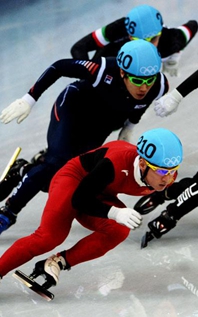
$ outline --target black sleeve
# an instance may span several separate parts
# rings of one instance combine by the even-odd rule
[[[198,70],[197,70],[178,86],[177,89],[182,96],[184,97],[188,95],[189,93],[198,88]]]
[[[93,38],[91,33],[89,34],[78,41],[72,46],[70,51],[73,58],[78,59],[89,59],[89,57],[88,53],[94,51],[98,49],[98,47],[96,44],[96,43]]]
[[[102,57],[108,57],[112,56],[116,57],[118,54],[118,52],[122,45],[123,46],[126,42],[126,40],[124,40],[122,41],[109,43],[109,44],[101,48],[96,51],[93,57],[94,59],[97,58],[104,56]]]
[[[196,173],[194,177],[185,178],[169,187],[168,192],[168,196],[169,194],[169,189],[178,194],[177,198],[175,202],[168,205],[167,208],[168,212],[170,216],[174,216],[175,219],[178,220],[191,211],[197,207],[198,207],[198,173]]]
[[[158,48],[162,58],[165,58],[184,49],[192,39],[195,35],[197,33],[198,27],[197,21],[193,20],[182,25],[190,30],[190,39],[187,41],[185,34],[181,29],[177,28],[168,28],[164,27],[162,31],[162,34],[159,41]]]
[[[80,183],[73,195],[72,200],[72,204],[74,208],[81,212],[85,213],[89,215],[98,217],[107,218],[107,214],[111,206],[104,203],[102,197],[102,193],[106,186],[111,183],[114,179],[114,168],[112,162],[107,158],[103,158],[97,165]]]
[[[71,49],[71,54],[73,58],[80,59],[89,59],[89,54],[87,53],[95,51],[93,58],[97,58],[103,56],[105,57],[110,56],[116,56],[119,49],[122,44],[118,43],[124,39],[129,38],[125,27],[125,18],[121,18],[101,28],[104,36],[107,40],[110,43],[105,46],[101,47],[94,39],[93,35],[94,31],[81,39],[74,44]],[[125,43],[124,41],[123,44]]]
[[[119,41],[124,38],[128,37],[128,41],[129,40],[129,36],[126,29],[125,24],[125,17],[123,17],[107,25],[104,30],[105,30],[105,36],[108,40],[110,42],[115,42]]]

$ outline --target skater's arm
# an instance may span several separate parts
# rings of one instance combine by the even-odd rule
[[[88,79],[92,83],[95,81],[100,70],[104,70],[105,59],[100,59],[93,61],[85,60],[65,59],[57,61],[50,66],[50,67],[46,69],[29,91],[28,93],[37,101],[41,94],[46,90],[61,77],[67,77],[81,79]]]
[[[16,100],[3,110],[0,116],[1,122],[6,124],[13,120],[13,119],[17,119],[17,123],[22,122],[29,114],[33,106],[45,90],[46,90],[61,77],[68,77],[82,79],[88,79],[93,85],[97,78],[99,72],[100,78],[101,78],[105,69],[106,63],[105,58],[101,58],[95,61],[91,61],[68,59],[60,60],[54,63],[43,72],[42,74],[31,88],[28,93],[24,95],[21,99]]]
[[[89,57],[88,53],[95,51],[97,51],[99,55],[100,49],[102,52],[102,48],[107,45],[120,39],[127,35],[127,33],[124,22],[126,18],[121,18],[107,25],[100,28],[85,36],[74,44],[71,49],[71,54],[73,58],[78,59],[89,59]]]
[[[194,90],[198,88],[198,70],[197,70],[192,74],[185,80],[176,88],[178,92],[183,96],[181,97],[185,97]]]
[[[154,109],[156,113],[157,116],[165,117],[177,111],[177,109],[180,103],[184,97],[185,97],[194,90],[198,88],[198,70],[197,70],[185,80],[176,88],[172,90],[172,91],[154,102]]]
[[[107,158],[103,158],[97,165],[80,183],[73,195],[72,200],[73,207],[81,212],[88,214],[92,216],[108,218],[107,217],[108,212],[111,206],[107,205],[102,199],[101,194],[104,190],[114,179],[114,168],[112,162]]]
[[[198,24],[196,20],[191,20],[186,23],[182,24],[182,25],[175,28],[165,27],[163,27],[162,33],[159,41],[158,48],[159,51],[163,59],[168,57],[183,50],[186,47],[196,34],[198,29]]]
[[[144,242],[144,247],[148,245],[146,243],[150,241],[150,237],[161,238],[161,236],[165,234],[174,228],[179,220],[184,216],[193,210],[198,207],[198,172],[192,177],[187,177],[174,184],[168,189],[168,193],[171,197],[175,196],[175,191],[179,195],[176,197],[174,202],[169,204],[163,212],[156,218],[150,221],[148,224],[150,231],[145,234],[143,238]],[[171,193],[172,190],[172,195]]]
[[[79,211],[95,217],[106,218],[112,219],[118,223],[126,226],[130,229],[134,229],[138,227],[141,223],[142,217],[138,212],[131,208],[119,208],[113,205],[111,201],[111,195],[110,197],[103,195],[103,191],[109,184],[113,182],[115,175],[113,163],[107,158],[104,158],[81,182],[78,187],[74,193],[72,200],[72,204],[74,208],[79,210]]]

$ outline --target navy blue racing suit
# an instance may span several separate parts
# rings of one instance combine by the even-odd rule
[[[52,108],[50,121],[47,133],[47,144],[48,150],[46,154],[44,162],[32,167],[28,173],[24,176],[22,181],[12,195],[7,201],[11,210],[16,214],[41,190],[47,191],[50,182],[55,173],[71,158],[92,149],[102,145],[108,136],[113,132],[123,127],[124,123],[128,118],[131,123],[137,124],[154,99],[159,98],[168,91],[168,83],[167,79],[163,73],[158,73],[156,81],[147,94],[142,100],[137,100],[132,97],[127,90],[123,80],[120,75],[120,70],[114,57],[105,58],[103,57],[96,60],[85,60],[65,59],[57,61],[48,68],[39,78],[29,91],[28,93],[37,101],[44,91],[48,89],[53,83],[61,77],[65,77],[78,78],[78,80],[71,83],[62,91],[54,103]]]

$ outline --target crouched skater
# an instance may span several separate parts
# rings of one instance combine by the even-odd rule
[[[40,274],[46,279],[41,288],[47,289],[58,283],[60,270],[69,270],[78,264],[101,257],[121,243],[128,237],[130,231],[141,225],[142,217],[139,212],[125,205],[117,196],[121,193],[134,196],[147,195],[155,191],[162,191],[175,180],[179,166],[182,161],[183,155],[182,145],[176,134],[166,129],[158,128],[144,132],[140,137],[136,146],[123,140],[110,141],[102,146],[69,160],[56,174],[51,181],[48,199],[42,215],[39,227],[30,235],[17,240],[0,258],[0,273],[1,279],[10,271],[29,261],[33,258],[52,250],[64,242],[69,234],[74,218],[84,227],[92,232],[80,240],[72,247],[37,263],[30,278],[37,278]]]

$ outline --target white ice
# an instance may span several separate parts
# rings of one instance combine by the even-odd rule
[[[51,290],[55,293],[55,300],[48,302],[24,286],[12,277],[12,272],[5,276],[0,285],[0,317],[31,317],[35,316],[46,317],[80,316],[95,317],[105,316],[110,317],[187,317],[198,316],[198,288],[197,267],[198,263],[197,236],[198,208],[178,222],[177,227],[159,240],[152,241],[146,249],[140,249],[141,238],[147,229],[147,223],[163,210],[165,206],[160,206],[152,213],[144,217],[142,226],[131,234],[126,241],[102,258],[76,266],[69,272],[61,272],[59,285]],[[14,100],[23,96],[46,68],[53,62],[61,58],[70,57],[70,48],[74,42],[90,32],[127,14],[133,6],[145,3],[155,6],[162,12],[166,25],[174,27],[190,20],[198,18],[198,9],[197,0],[138,1],[120,0],[78,0],[74,1],[62,0],[8,0],[0,2],[0,90],[0,111]],[[52,104],[58,94],[71,79],[62,78],[45,92],[34,107],[29,117],[19,125],[15,122],[0,126],[1,136],[0,168],[2,172],[17,145],[22,147],[21,157],[29,159],[39,150],[46,146],[46,134]],[[198,146],[197,142],[198,130],[198,107],[197,103],[198,91],[194,91],[181,102],[178,112],[166,118],[157,118],[151,106],[134,131],[134,143],[144,130],[157,127],[166,127],[178,134],[184,145],[184,161],[179,172],[179,177],[192,176],[197,171],[198,159]],[[37,228],[47,197],[45,193],[39,193],[24,209],[19,215],[17,223],[0,236],[0,255],[17,239],[29,234]],[[198,34],[183,52],[180,63],[180,77],[169,77],[171,90],[198,68]],[[68,248],[89,232],[74,221],[71,232],[67,240],[53,252]],[[27,263],[19,268],[26,273],[30,273],[36,261],[51,254],[50,252]],[[138,198],[123,196],[123,200],[132,207]],[[114,140],[117,136],[117,132],[108,137]]]

